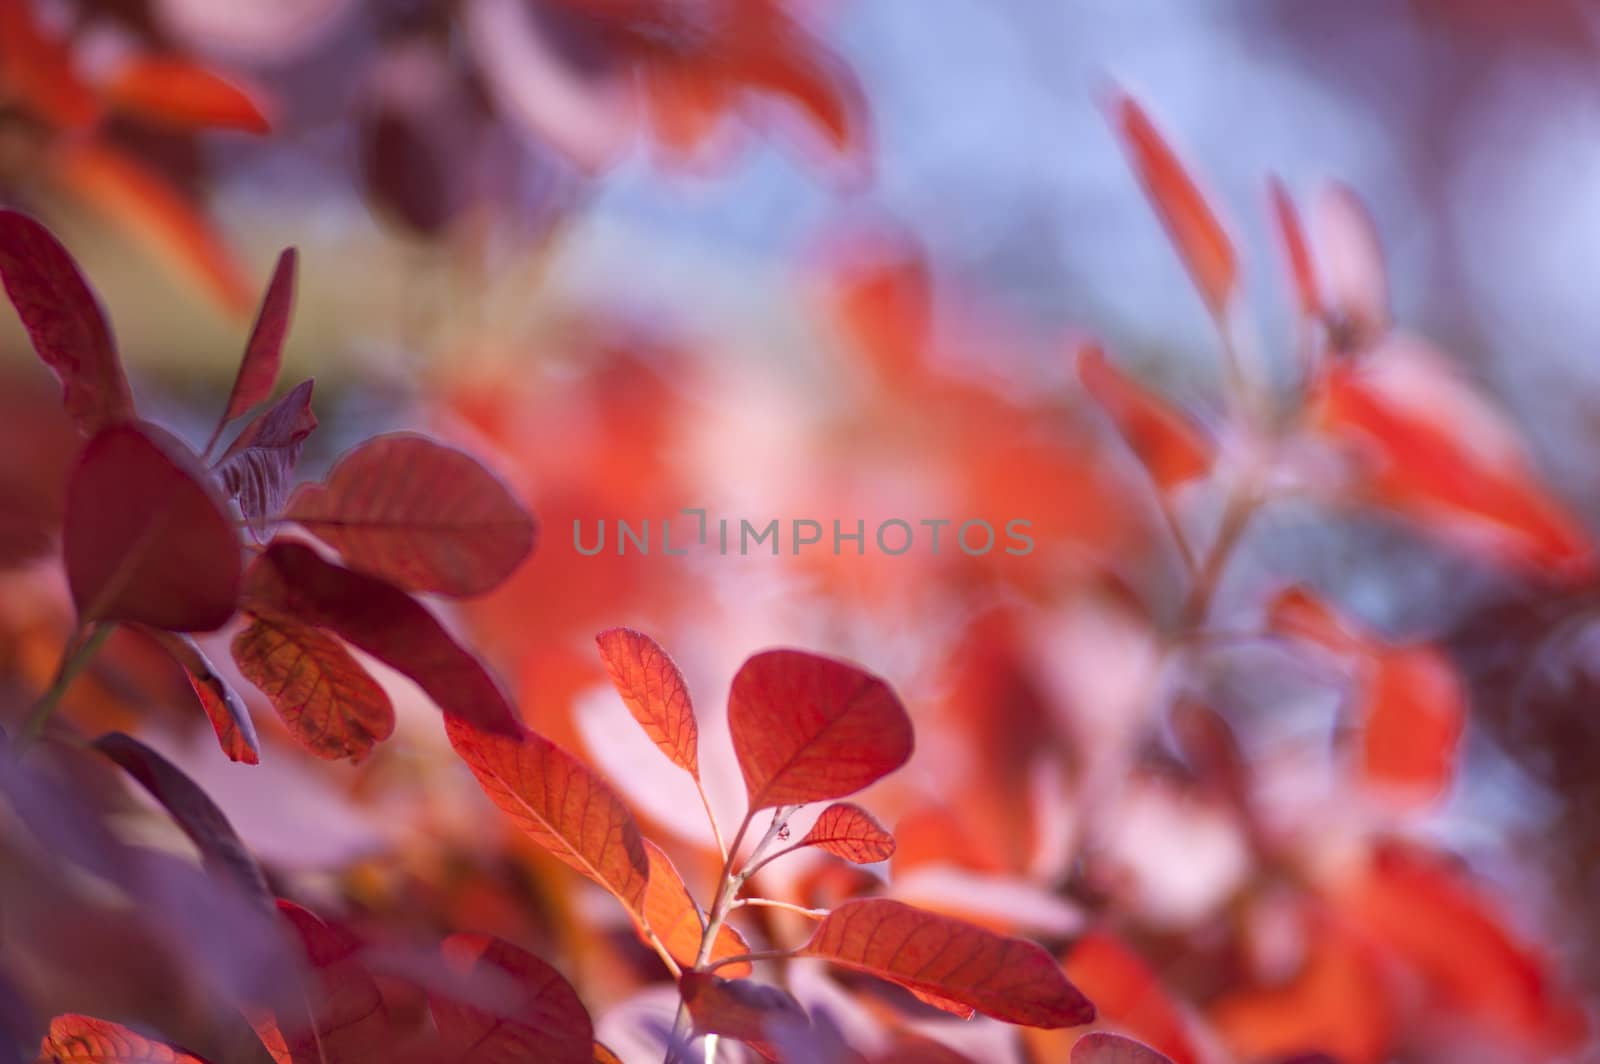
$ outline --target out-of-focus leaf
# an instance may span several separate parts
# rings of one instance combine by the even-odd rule
[[[323,486],[309,485],[296,494],[286,515],[340,551],[351,567],[372,573],[408,589],[471,597],[489,591],[509,576],[534,547],[535,520],[499,479],[468,455],[415,434],[393,434],[374,438],[349,452],[334,467]]]
[[[61,146],[55,155],[55,173],[61,182],[138,241],[146,245],[210,297],[229,315],[247,315],[253,296],[242,269],[209,220],[163,177],[116,148],[92,140]]]
[[[317,629],[279,616],[257,617],[232,640],[232,655],[243,676],[269,697],[289,730],[306,749],[321,758],[363,760],[375,744],[391,736],[395,723],[394,710],[385,691],[338,640]]]
[[[280,899],[277,904],[280,916],[298,938],[314,977],[305,998],[306,1008],[298,1013],[255,1012],[248,1018],[275,1064],[364,1064],[376,1059],[386,1059],[391,1033],[380,989],[360,959],[360,942],[343,929],[326,922],[295,903]]]
[[[809,1020],[800,1004],[787,992],[775,986],[744,980],[725,979],[713,974],[689,971],[679,981],[680,993],[698,1034],[715,1034],[743,1041],[767,1060],[779,1059],[772,1045],[773,1032],[768,1025],[787,1022],[808,1025]]]
[[[49,34],[34,20],[30,0],[0,0],[0,96],[14,96],[51,123],[69,130],[80,130],[92,125],[99,116],[99,105],[94,92],[77,73],[69,44]]]
[[[86,446],[69,480],[63,550],[73,598],[82,621],[135,621],[174,631],[211,631],[223,625],[234,613],[240,586],[240,545],[232,523],[198,459],[179,441],[153,425],[127,423],[101,430]]]
[[[1332,611],[1323,600],[1302,587],[1291,587],[1280,593],[1267,608],[1267,625],[1274,632],[1313,642],[1337,654],[1347,655],[1361,652],[1367,640],[1366,634],[1349,626],[1347,622]]]
[[[854,803],[834,803],[824,809],[799,845],[814,846],[852,863],[865,864],[888,860],[894,853],[895,841],[891,833],[869,812]]]
[[[86,435],[134,416],[133,400],[104,313],[67,250],[41,224],[18,212],[0,209],[0,278],[40,357],[62,382],[64,404],[70,418]],[[19,0],[0,0],[0,6],[9,6]]]
[[[905,764],[911,755],[914,741],[911,722],[899,700],[885,682],[853,665],[797,650],[772,650],[750,657],[735,676],[729,698],[728,721],[752,809],[842,798],[862,789]]]
[[[1139,1042],[1114,1034],[1103,1032],[1092,1032],[1078,1041],[1072,1050],[1071,1064],[1173,1064],[1170,1058]]]
[[[857,899],[839,906],[822,921],[800,954],[820,958],[900,984],[927,1003],[965,1017],[977,1011],[1011,1023],[1048,1028],[1082,1025],[1095,1020],[1095,1006],[1070,982],[1059,964],[1034,942],[998,935],[972,924],[886,899]]]
[[[1236,255],[1230,239],[1185,168],[1142,109],[1132,98],[1118,93],[1111,102],[1112,119],[1138,175],[1207,306],[1218,319],[1225,317],[1239,281]]]
[[[896,1034],[892,1043],[885,1049],[871,1058],[871,1064],[977,1064],[972,1058],[930,1038],[903,1031]]]
[[[281,252],[267,290],[263,298],[226,405],[218,425],[218,433],[227,422],[239,417],[271,395],[281,363],[283,345],[289,327],[294,298],[298,257],[296,249],[291,247]]]
[[[195,782],[158,753],[126,734],[110,733],[94,741],[95,749],[116,763],[162,805],[197,848],[208,871],[233,883],[265,909],[271,909],[273,900],[260,868],[221,810]]]
[[[186,635],[149,630],[150,634],[169,652],[184,670],[185,675],[215,731],[220,747],[230,760],[253,765],[259,763],[260,746],[253,721],[245,704],[233,687],[216,671],[209,659],[194,640]]]
[[[1325,285],[1325,307],[1337,347],[1347,350],[1363,350],[1375,342],[1388,330],[1391,322],[1387,273],[1381,243],[1371,216],[1351,188],[1333,183],[1322,189],[1313,201],[1311,215],[1312,243]]]
[[[665,853],[654,843],[646,838],[643,843],[648,855],[649,875],[640,916],[682,968],[691,968],[696,964],[704,930],[703,917],[677,870]],[[711,956],[713,961],[750,952],[749,947],[737,930],[725,923],[719,930]],[[748,962],[719,968],[726,978],[743,978],[754,970]]]
[[[0,370],[0,570],[12,568],[58,552],[68,470],[82,445],[82,437],[62,408],[56,390],[19,361],[11,370]]]
[[[248,425],[234,441],[217,464],[216,471],[229,495],[238,499],[241,512],[256,529],[283,511],[291,478],[305,440],[319,425],[310,405],[315,381],[308,378]]]
[[[470,972],[499,972],[509,977],[513,994],[508,1006],[491,1011],[432,993],[428,998],[440,1038],[439,1064],[454,1060],[464,1064],[514,1064],[535,1060],[552,1064],[591,1064],[594,1046],[592,1021],[574,989],[556,970],[536,956],[500,940],[477,934],[456,934],[442,945],[447,961]]]
[[[1142,1040],[1176,1064],[1195,1064],[1200,1058],[1187,1033],[1184,1017],[1147,962],[1120,940],[1105,932],[1091,932],[1075,942],[1063,963],[1068,978],[1094,1002],[1101,1021]]]
[[[332,630],[354,646],[388,664],[417,683],[449,719],[461,719],[474,729],[516,738],[524,731],[512,706],[481,662],[452,638],[427,609],[404,592],[383,581],[330,563],[304,544],[276,540],[247,569],[243,591],[244,608],[258,617],[286,616],[308,626]]]
[[[593,1044],[593,1055],[592,1060],[593,1064],[623,1064],[620,1057],[613,1051],[598,1041]]]
[[[151,1040],[120,1024],[79,1014],[62,1014],[53,1018],[40,1047],[40,1064],[207,1064],[203,1058],[163,1043]]]
[[[648,636],[628,628],[614,628],[601,633],[597,639],[603,661],[612,681],[630,712],[653,741],[673,762],[699,780],[698,729],[691,698],[680,671],[663,649]]]
[[[608,784],[585,764],[544,737],[524,728],[511,736],[482,732],[461,719],[447,717],[446,724],[452,746],[468,765],[490,799],[526,833],[555,856],[616,895],[633,914],[642,912],[650,869],[649,859],[633,815]]]
[[[124,62],[99,88],[105,107],[142,120],[182,130],[233,130],[262,135],[270,131],[270,125],[259,104],[249,94],[214,71],[178,55],[141,55]]]
[[[1453,665],[1437,650],[1424,646],[1393,648],[1377,654],[1364,697],[1360,750],[1361,769],[1367,780],[1400,796],[1419,799],[1435,798],[1453,778],[1467,710],[1467,695]]]
[[[863,253],[855,247],[860,241],[852,241],[847,260],[833,267],[827,280],[833,316],[851,341],[865,354],[885,386],[901,387],[923,367],[932,329],[933,293],[931,271],[924,252],[907,241],[885,237]]]
[[[1209,473],[1215,458],[1215,445],[1179,411],[1110,365],[1101,349],[1092,345],[1079,351],[1076,362],[1079,379],[1092,398],[1105,410],[1115,426],[1157,485],[1165,489]]]
[[[1275,177],[1270,180],[1268,188],[1273,218],[1282,245],[1298,311],[1307,321],[1322,317],[1322,302],[1315,268],[1299,216],[1289,192],[1281,180]]]

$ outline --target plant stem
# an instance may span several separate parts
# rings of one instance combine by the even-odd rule
[[[828,914],[827,910],[809,908],[780,900],[763,898],[740,898],[733,903],[732,908],[739,908],[747,906],[765,907],[786,910],[817,920],[825,918]]]
[[[81,628],[74,633],[65,650],[51,684],[34,705],[31,713],[19,732],[16,745],[19,751],[39,738],[67,689],[89,664],[116,627],[115,622],[99,622],[87,630]]]
[[[715,816],[706,793],[700,780],[696,776],[695,785],[712,831],[719,855],[726,866],[729,856],[729,851],[725,845]]]

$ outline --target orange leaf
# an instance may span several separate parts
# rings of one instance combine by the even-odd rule
[[[465,597],[485,593],[506,579],[534,547],[535,521],[502,482],[469,455],[416,434],[400,433],[375,437],[343,455],[322,485],[308,485],[297,492],[286,514],[341,552],[350,565],[407,588]]]
[[[701,913],[672,862],[656,844],[645,838],[644,845],[649,859],[649,877],[640,918],[653,931],[672,957],[686,970],[696,965],[704,931]],[[719,930],[711,956],[713,961],[750,952],[748,945],[735,929],[725,924]],[[726,978],[741,978],[750,975],[754,968],[747,962],[719,968]]]
[[[394,711],[386,693],[340,641],[319,630],[282,617],[257,617],[233,638],[232,655],[242,675],[269,697],[288,729],[307,750],[324,759],[350,758],[357,762],[369,754],[374,744],[391,736],[395,723]]]
[[[63,548],[71,591],[82,621],[132,621],[174,631],[209,631],[221,627],[234,613],[240,586],[240,544],[232,523],[198,459],[178,440],[153,425],[128,423],[101,430],[86,446],[69,480]]]
[[[729,698],[728,718],[733,744],[747,788],[750,810],[846,797],[904,765],[913,751],[912,724],[899,700],[884,681],[850,664],[796,650],[772,650],[750,657],[735,676]]]
[[[525,729],[516,737],[484,733],[453,718],[446,718],[447,731],[453,747],[466,762],[490,799],[520,828],[553,855],[615,894],[634,915],[642,912],[651,864],[632,813],[606,782],[581,761],[542,736]]]
[[[1141,108],[1131,97],[1119,94],[1111,102],[1113,120],[1146,191],[1208,307],[1217,318],[1224,318],[1237,285],[1237,261],[1231,241],[1184,167]]]
[[[222,426],[271,396],[281,363],[283,345],[288,330],[294,298],[298,253],[292,246],[282,252],[263,298],[225,408],[218,425],[219,434]]]
[[[46,228],[27,216],[8,210],[0,210],[0,278],[40,357],[62,382],[65,411],[82,432],[90,434],[108,425],[134,417],[133,400],[104,313],[69,253]]]
[[[925,255],[906,239],[882,238],[863,252],[851,246],[844,249],[844,261],[831,269],[827,291],[833,315],[849,339],[864,353],[886,386],[902,386],[923,367],[931,335],[933,291],[931,273]]]
[[[254,725],[247,708],[232,687],[206,663],[204,671],[196,671],[185,663],[185,674],[212,726],[222,750],[230,760],[253,765],[259,763],[260,744]]]
[[[800,952],[900,984],[930,1004],[964,1016],[978,1011],[1010,1023],[1049,1028],[1086,1024],[1095,1020],[1095,1006],[1069,982],[1059,964],[1036,943],[996,934],[972,924],[886,899],[859,899],[846,902],[827,916]]]
[[[1184,1018],[1147,962],[1113,935],[1102,932],[1092,932],[1077,940],[1063,963],[1068,978],[1094,1002],[1101,1020],[1140,1038],[1178,1064],[1193,1064],[1199,1058],[1186,1032]]]
[[[866,810],[852,803],[836,803],[825,808],[799,846],[815,846],[852,863],[865,864],[888,860],[895,852],[895,841],[889,831]]]
[[[539,1061],[551,1064],[590,1064],[594,1058],[593,1023],[572,985],[555,969],[536,956],[500,940],[478,934],[457,934],[446,940],[442,947],[448,962],[470,973],[486,972],[510,977],[509,1006],[488,1010],[437,995],[430,995],[430,1006],[438,1031],[441,1051],[436,1063],[483,1064],[487,1062]]]
[[[307,990],[303,1012],[280,1016],[264,1009],[251,1014],[249,1020],[275,1064],[359,1064],[383,1058],[391,1033],[380,989],[358,956],[362,944],[343,929],[327,923],[295,903],[279,899],[278,912],[297,937],[313,975]]]
[[[206,1064],[203,1058],[147,1038],[128,1028],[110,1021],[69,1013],[54,1017],[40,1047],[40,1064]]]
[[[245,91],[210,70],[180,56],[137,56],[124,63],[101,87],[101,97],[108,108],[133,117],[182,130],[228,129],[258,134],[270,132],[270,126],[259,105]]]
[[[1130,448],[1145,467],[1157,485],[1164,489],[1207,474],[1214,461],[1214,447],[1210,440],[1180,412],[1113,367],[1099,347],[1087,346],[1079,351],[1076,365],[1080,381],[1091,396],[1106,412]]]
[[[648,636],[628,628],[613,628],[596,636],[602,659],[612,681],[630,712],[653,741],[673,762],[698,780],[698,728],[691,699],[680,671],[663,649]]]
[[[1418,646],[1383,651],[1376,657],[1374,674],[1365,693],[1360,752],[1363,775],[1370,781],[1405,798],[1432,799],[1449,784],[1453,774],[1467,709],[1467,697],[1454,667],[1434,648]]]
[[[99,105],[92,90],[78,75],[68,43],[45,33],[31,14],[31,0],[0,0],[0,96],[15,96],[49,122],[69,130],[86,129],[98,119]]]
[[[1118,1035],[1102,1032],[1094,1032],[1085,1036],[1074,1045],[1071,1057],[1071,1064],[1172,1064],[1170,1058],[1143,1044]]]
[[[1353,627],[1328,607],[1326,603],[1304,588],[1291,587],[1279,594],[1267,608],[1267,624],[1271,631],[1316,643],[1337,654],[1346,655],[1360,653],[1371,639],[1364,631]]]
[[[593,1046],[593,1053],[592,1064],[623,1064],[620,1057],[614,1052],[600,1042],[595,1042]]]
[[[143,242],[214,299],[227,314],[246,315],[253,298],[241,268],[208,219],[165,179],[118,149],[87,140],[62,146],[55,159],[58,179],[137,240]]]
[[[1282,181],[1274,176],[1268,186],[1273,218],[1281,240],[1300,314],[1307,319],[1319,319],[1322,313],[1322,305],[1315,268],[1300,220],[1292,199]]]

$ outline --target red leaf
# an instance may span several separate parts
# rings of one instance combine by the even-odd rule
[[[1172,1064],[1171,1059],[1139,1042],[1113,1034],[1102,1032],[1093,1032],[1080,1039],[1073,1048],[1070,1064]]]
[[[833,268],[827,289],[833,315],[850,340],[864,353],[886,387],[902,387],[923,369],[932,331],[933,281],[925,253],[907,239],[889,235],[870,242],[858,238],[843,249],[844,261]]]
[[[642,919],[683,969],[695,967],[705,928],[701,913],[672,862],[660,848],[648,839],[643,839],[649,863],[648,881],[641,912],[635,919]],[[725,923],[719,930],[711,956],[713,961],[750,952],[749,946],[735,929]],[[741,978],[750,975],[754,967],[747,962],[720,967],[726,978]]]
[[[899,700],[884,681],[850,664],[796,650],[772,650],[750,657],[735,676],[729,700],[728,719],[734,746],[747,788],[751,810],[846,797],[906,764],[913,750],[912,724]]]
[[[1101,1021],[1140,1038],[1180,1064],[1193,1064],[1199,1057],[1188,1036],[1182,1012],[1167,993],[1155,971],[1140,956],[1114,936],[1101,932],[1090,932],[1075,942],[1062,965],[1069,979],[1094,1002]]]
[[[136,56],[122,65],[99,89],[107,107],[124,114],[181,130],[229,129],[258,134],[270,132],[269,123],[258,104],[244,91],[212,71],[179,56],[144,56]]]
[[[212,725],[222,750],[231,760],[253,765],[259,762],[259,743],[251,716],[239,695],[225,679],[216,672],[208,657],[193,639],[189,636],[146,628],[146,633],[165,649],[182,668],[189,683]]]
[[[1365,349],[1382,336],[1390,327],[1388,282],[1381,243],[1371,217],[1351,188],[1335,184],[1322,189],[1311,206],[1313,242],[1325,282],[1325,304],[1338,348],[1350,350]]]
[[[232,640],[232,655],[243,676],[269,697],[288,729],[307,750],[324,759],[363,759],[375,744],[392,735],[396,716],[386,692],[338,640],[319,630],[282,617],[257,617]]]
[[[456,934],[442,944],[447,961],[470,973],[502,973],[511,979],[508,1006],[491,1011],[436,995],[430,995],[430,1006],[439,1034],[441,1053],[438,1064],[456,1060],[464,1064],[514,1064],[535,1060],[552,1064],[591,1064],[594,1046],[592,1021],[574,989],[554,968],[536,956],[500,940],[477,934]]]
[[[730,980],[706,973],[689,971],[679,981],[680,994],[699,1034],[717,1034],[744,1042],[769,1061],[778,1059],[772,1040],[774,1032],[768,1026],[775,1022],[809,1026],[809,1019],[801,1006],[792,996],[778,987],[744,980]]]
[[[243,414],[270,396],[280,368],[284,341],[289,327],[296,283],[297,251],[291,247],[281,253],[259,310],[218,428]]]
[[[1208,307],[1218,319],[1225,316],[1237,285],[1237,261],[1231,241],[1184,167],[1141,108],[1132,98],[1119,94],[1111,102],[1113,120],[1146,191]]]
[[[620,1057],[613,1051],[601,1043],[595,1042],[593,1046],[593,1064],[623,1064]]]
[[[77,73],[71,48],[66,41],[44,32],[32,16],[30,0],[0,0],[0,95],[15,97],[49,122],[69,130],[81,130],[93,124],[98,117],[99,105],[93,91]]]
[[[1305,319],[1314,320],[1322,316],[1322,303],[1315,269],[1300,220],[1292,199],[1281,180],[1275,177],[1269,181],[1269,195],[1274,220],[1282,243],[1299,312]]]
[[[463,720],[476,729],[516,736],[523,730],[513,708],[483,665],[469,652],[457,644],[425,607],[388,583],[329,563],[303,544],[279,540],[270,544],[245,573],[243,606],[256,616],[285,617],[313,627],[331,629],[351,644],[408,676],[451,718]]]
[[[298,492],[286,514],[338,550],[352,567],[378,575],[404,588],[460,596],[483,594],[503,582],[532,549],[536,532],[533,519],[507,488],[472,457],[418,435],[396,434],[377,437],[349,452],[337,463],[323,486],[309,486]]]
[[[390,1028],[381,991],[359,957],[360,943],[352,936],[292,902],[280,899],[277,904],[280,914],[299,939],[314,975],[306,997],[307,1008],[302,1014],[281,1016],[263,1010],[250,1015],[250,1022],[276,1064],[361,1064],[385,1057],[384,1048],[390,1040]]]
[[[596,636],[602,659],[615,686],[629,710],[654,743],[676,764],[699,780],[698,729],[691,698],[680,671],[663,649],[648,636],[628,628],[613,628]]]
[[[1214,461],[1215,449],[1211,441],[1179,411],[1109,364],[1100,348],[1087,345],[1077,355],[1077,371],[1084,388],[1106,412],[1127,444],[1160,487],[1169,488],[1208,473]]]
[[[1377,655],[1364,698],[1360,753],[1363,776],[1393,794],[1408,800],[1428,800],[1438,795],[1452,779],[1467,709],[1467,695],[1451,663],[1432,647],[1418,646],[1385,650]]]
[[[1094,1021],[1095,1007],[1069,982],[1060,965],[1035,943],[994,933],[967,922],[885,899],[848,900],[823,920],[802,952],[903,985],[925,1001],[960,1015],[978,1011],[1011,1023],[1048,1028],[1080,1025]]]
[[[205,1059],[168,1045],[150,1040],[128,1028],[110,1021],[71,1013],[55,1016],[40,1047],[40,1064],[206,1064]]]
[[[491,800],[534,840],[564,862],[612,892],[636,915],[642,911],[651,866],[632,813],[605,781],[574,756],[527,728],[516,736],[491,735],[447,717],[447,730],[453,747],[466,762]]]
[[[1316,643],[1337,654],[1347,655],[1361,652],[1368,641],[1368,634],[1351,626],[1318,598],[1303,588],[1291,587],[1278,595],[1269,606],[1267,622],[1271,631]]]
[[[57,178],[138,241],[145,244],[214,299],[225,312],[242,316],[248,311],[254,298],[241,268],[208,219],[163,176],[118,149],[90,140],[63,146],[54,156]]]
[[[182,443],[155,426],[128,423],[103,429],[88,443],[69,480],[64,535],[64,553],[70,587],[82,621],[132,621],[176,631],[210,631],[222,626],[234,613],[240,582],[240,545],[232,523],[198,459]]]
[[[85,435],[134,416],[133,400],[104,313],[66,249],[41,224],[15,211],[0,210],[0,278],[40,357],[62,382],[64,405],[70,418]]]
[[[248,425],[232,443],[217,464],[216,470],[230,496],[238,499],[241,512],[256,529],[282,512],[288,493],[289,482],[306,438],[318,427],[318,420],[309,408],[315,381],[308,378]]]
[[[867,864],[889,859],[895,851],[895,841],[890,832],[866,810],[852,803],[836,803],[825,808],[799,845],[816,847],[852,863]]]
[[[271,909],[273,901],[261,869],[221,810],[195,782],[159,754],[130,736],[120,733],[110,733],[94,741],[94,748],[121,767],[162,805],[197,848],[207,870],[215,877],[231,882],[265,909]]]

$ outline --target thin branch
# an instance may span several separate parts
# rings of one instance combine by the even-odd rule
[[[80,628],[69,641],[51,684],[35,704],[28,718],[19,732],[16,745],[19,750],[39,738],[66,691],[77,677],[84,671],[116,627],[115,622],[99,622],[86,632]]]
[[[700,779],[696,775],[695,785],[712,831],[720,858],[726,864],[729,857],[729,852],[721,835],[718,823]]]
[[[820,909],[814,909],[779,900],[755,897],[738,899],[732,904],[731,908],[741,908],[747,906],[754,906],[781,909],[797,913],[811,919],[822,920],[829,914],[828,910]]]
[[[723,967],[741,963],[752,963],[762,961],[791,959],[797,955],[791,950],[768,950],[766,951],[756,951],[724,957],[701,967],[697,970],[705,972],[710,972]]]

